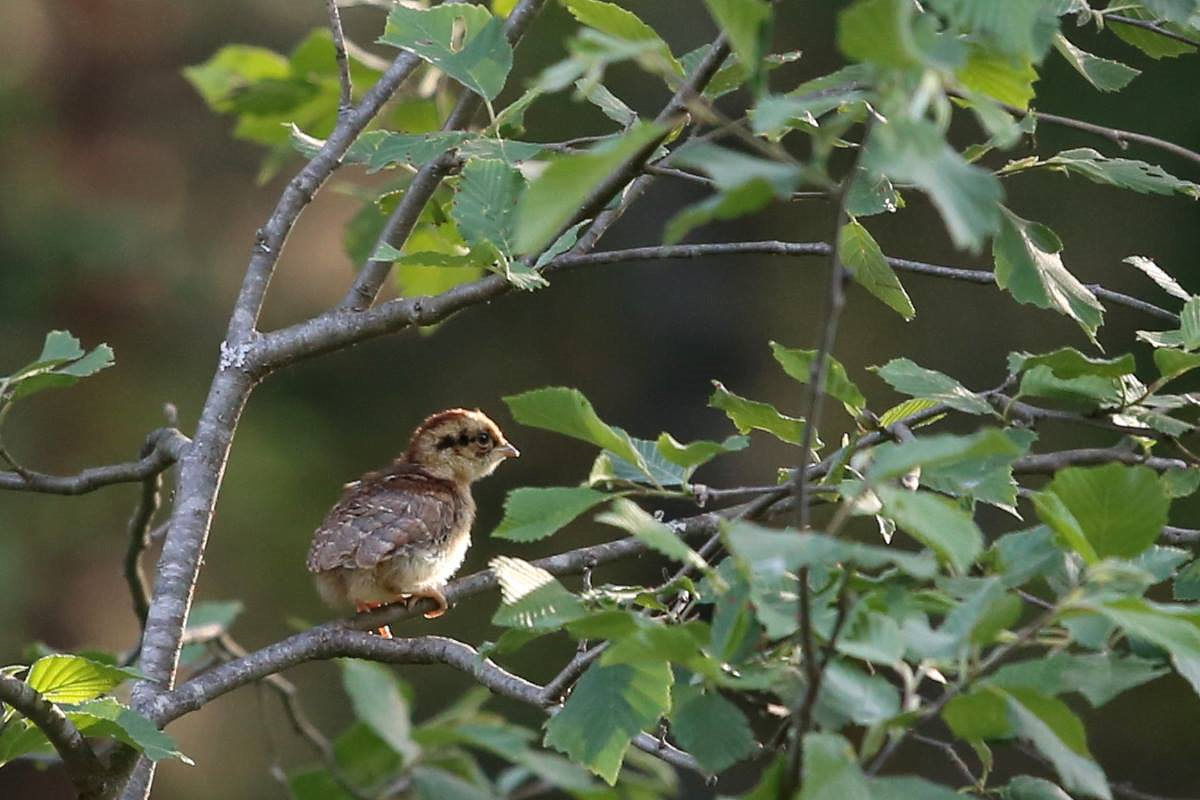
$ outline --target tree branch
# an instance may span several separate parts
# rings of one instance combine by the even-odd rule
[[[0,700],[10,705],[36,725],[48,739],[61,758],[81,800],[95,800],[105,788],[104,768],[87,742],[73,723],[59,707],[47,700],[38,692],[23,681],[6,675],[0,675]]]
[[[1108,448],[1085,448],[1042,454],[1032,454],[1017,459],[1013,464],[1013,472],[1017,474],[1035,474],[1050,475],[1062,469],[1073,466],[1085,466],[1112,463],[1120,463],[1128,465],[1143,465],[1160,472],[1170,469],[1187,469],[1189,465],[1181,460],[1143,455],[1128,448],[1119,445]]]
[[[338,69],[341,92],[339,102],[339,115],[348,112],[352,104],[352,80],[338,4],[338,0],[326,0],[330,31],[335,49],[335,58]]]
[[[24,470],[24,475],[17,472],[0,472],[0,489],[67,495],[81,495],[110,485],[143,481],[159,474],[181,458],[190,443],[189,439],[177,430],[170,428],[162,428],[154,431],[148,436],[140,458],[136,461],[85,469],[73,476],[59,476]]]
[[[373,253],[384,243],[400,250],[418,221],[422,211],[444,178],[457,168],[459,161],[455,151],[451,150],[426,163],[417,171],[378,237]],[[336,308],[343,310],[361,311],[369,308],[374,302],[392,266],[392,262],[370,259],[359,271],[353,283]],[[544,5],[547,0],[521,0],[505,20],[504,31],[509,44],[515,46]],[[482,103],[482,97],[467,90],[460,98],[442,126],[443,131],[466,129]]]
[[[1027,111],[1014,106],[1004,105],[1007,111],[1021,117],[1031,112],[1039,121],[1087,132],[1100,136],[1116,144],[1122,149],[1126,149],[1130,143],[1138,143],[1153,147],[1200,164],[1200,153],[1169,141],[1145,134],[1103,126],[1069,117],[1040,111]]]
[[[247,366],[257,374],[265,374],[286,365],[380,336],[394,333],[411,325],[428,325],[443,321],[459,311],[490,301],[511,291],[512,287],[501,275],[489,275],[476,281],[458,286],[438,295],[395,299],[365,311],[355,312],[335,309],[305,321],[264,334],[247,355]],[[570,253],[551,259],[542,270],[547,274],[571,269],[645,260],[683,259],[735,255],[829,256],[831,247],[823,242],[756,241],[744,242],[642,247],[594,253]],[[897,270],[970,283],[995,286],[994,274],[990,271],[962,269],[887,256],[888,263]],[[1100,298],[1140,311],[1170,323],[1178,324],[1178,314],[1141,300],[1091,284],[1090,289]]]

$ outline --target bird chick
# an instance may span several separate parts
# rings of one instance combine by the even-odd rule
[[[464,561],[476,508],[470,490],[471,483],[492,473],[504,459],[520,456],[518,450],[508,443],[498,426],[481,411],[455,408],[430,416],[414,432],[407,450],[384,469],[369,473],[344,487],[343,495],[314,534],[307,561],[323,600],[332,605],[353,604],[360,613],[406,598],[410,602],[429,597],[438,605],[423,616],[435,619],[449,608],[441,589]],[[380,635],[391,637],[387,627],[379,629]]]

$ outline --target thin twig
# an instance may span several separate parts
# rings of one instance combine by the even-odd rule
[[[139,500],[127,526],[128,544],[123,564],[123,573],[130,592],[132,605],[139,625],[139,643],[129,658],[131,664],[140,650],[140,631],[144,628],[149,608],[149,588],[145,572],[141,562],[141,555],[149,544],[149,528],[160,505],[160,494],[163,472],[159,471],[147,476],[143,481]],[[157,441],[149,438],[142,449],[141,458],[145,459],[154,452],[158,445]]]
[[[609,645],[606,641],[581,652],[577,652],[556,676],[543,687],[543,698],[546,703],[553,703],[562,702],[564,696],[567,692],[594,661],[602,655]]]
[[[106,788],[103,766],[81,733],[61,709],[23,681],[6,675],[0,675],[0,700],[13,707],[39,728],[59,755],[81,800],[95,800]]]
[[[1160,472],[1172,469],[1187,469],[1189,464],[1181,460],[1151,456],[1147,456],[1118,445],[1107,448],[1085,448],[1024,456],[1013,462],[1013,472],[1017,474],[1040,474],[1049,475],[1067,467],[1119,463],[1130,465],[1143,465]]]
[[[335,57],[338,68],[341,91],[339,105],[339,115],[347,113],[351,108],[353,91],[350,67],[340,15],[338,0],[326,0],[330,29],[335,50]]]
[[[973,787],[979,787],[979,781],[971,771],[969,767],[952,744],[923,734],[914,732],[910,735],[913,740],[940,750],[952,765],[969,785]]]
[[[1073,128],[1100,136],[1113,142],[1123,149],[1127,148],[1130,142],[1147,145],[1200,164],[1200,153],[1166,140],[1145,134],[1104,126],[1061,115],[1038,111],[1029,112],[1014,106],[1004,106],[1009,112],[1022,117],[1031,112],[1041,122],[1047,122],[1063,127]]]
[[[85,469],[75,475],[60,476],[25,470],[25,475],[13,472],[0,472],[0,489],[67,495],[81,495],[109,485],[142,481],[165,470],[178,460],[189,443],[188,438],[175,429],[163,428],[151,433],[146,441],[148,445],[153,441],[153,446],[137,461]]]

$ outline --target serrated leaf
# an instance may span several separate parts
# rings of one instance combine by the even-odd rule
[[[1187,301],[1192,297],[1173,277],[1164,270],[1152,259],[1144,256],[1133,255],[1122,259],[1123,263],[1129,264],[1145,274],[1167,293],[1179,299]]]
[[[1028,108],[1029,102],[1035,95],[1033,84],[1039,77],[1030,60],[1024,59],[1014,59],[1007,55],[975,44],[969,49],[966,63],[957,73],[958,79],[968,88],[1006,104],[1023,110]]]
[[[881,428],[889,428],[897,422],[904,422],[919,414],[934,408],[940,404],[938,400],[931,398],[914,398],[902,402],[890,408],[879,416],[879,424]]]
[[[1108,800],[1112,797],[1106,776],[1087,750],[1084,726],[1077,716],[1062,702],[1029,689],[1011,689],[1004,695],[1016,732],[1031,741],[1037,749],[1051,761],[1064,786],[1083,795]]]
[[[1077,175],[1099,184],[1108,185],[1141,193],[1150,193],[1166,195],[1180,194],[1193,199],[1200,199],[1200,185],[1176,177],[1168,173],[1160,166],[1136,160],[1107,157],[1092,148],[1078,148],[1060,152],[1051,158],[1035,160],[1021,168],[1045,168],[1071,175]]]
[[[858,283],[908,321],[915,317],[915,308],[895,273],[887,262],[883,252],[868,231],[857,220],[852,220],[841,228],[838,240],[840,257],[844,265]]]
[[[1084,696],[1093,707],[1099,707],[1125,691],[1160,677],[1168,672],[1160,663],[1132,656],[1123,656],[1113,653],[1079,654],[1060,652],[1045,657],[1003,665],[988,681],[1005,688],[1022,687],[1031,688],[1050,695],[1078,692]]]
[[[654,725],[670,706],[670,689],[673,679],[669,664],[659,661],[604,665],[598,662],[592,664],[578,682],[561,710],[547,723],[544,744],[560,751],[598,775],[611,785],[615,784],[626,752],[633,738],[645,729]]]
[[[504,517],[492,533],[493,538],[522,542],[536,541],[551,535],[588,510],[610,499],[613,495],[584,487],[553,487],[545,488],[525,487],[510,491],[504,503]]]
[[[708,771],[714,774],[721,772],[735,763],[753,754],[757,749],[757,743],[744,713],[735,705],[716,691],[693,686],[677,686],[673,692],[670,720],[672,736],[684,750],[690,753]]]
[[[692,470],[680,466],[666,459],[655,441],[630,437],[633,448],[639,456],[641,466],[637,466],[607,450],[600,453],[593,463],[587,482],[590,486],[627,483],[660,487],[686,486]]]
[[[656,441],[657,451],[668,461],[687,470],[689,474],[718,455],[744,450],[749,444],[749,439],[744,436],[730,436],[721,442],[698,440],[684,445],[668,433],[663,432]]]
[[[1075,519],[1098,557],[1134,558],[1154,543],[1166,522],[1170,502],[1155,472],[1147,467],[1113,463],[1094,467],[1072,467],[1058,471],[1047,489],[1059,498]]]
[[[338,659],[341,670],[343,687],[349,697],[356,716],[407,763],[411,763],[420,752],[420,748],[413,739],[409,705],[393,672],[384,665],[357,659]]]
[[[47,700],[56,704],[75,704],[94,699],[108,692],[128,680],[142,677],[136,670],[112,666],[72,654],[51,654],[40,658],[31,665],[25,680],[28,685],[37,691]]]
[[[684,74],[683,68],[673,55],[669,47],[656,31],[631,12],[614,3],[604,2],[600,0],[563,0],[563,5],[578,22],[617,39],[649,45],[668,70],[680,76]]]
[[[499,159],[474,158],[469,160],[463,168],[457,188],[451,213],[464,240],[472,244],[490,244],[502,255],[506,265],[512,259],[516,204],[525,187],[525,181],[520,172]]]
[[[615,501],[611,509],[596,516],[597,521],[624,530],[646,544],[651,549],[669,558],[705,572],[711,571],[708,563],[679,537],[670,527],[658,520],[629,500],[622,498]]]
[[[942,710],[941,716],[955,736],[970,741],[976,741],[1009,738],[1013,732],[1013,725],[1009,718],[1003,697],[996,693],[983,689],[975,689],[953,697]]]
[[[798,796],[799,800],[872,800],[866,777],[861,770],[852,748],[842,736],[825,733],[810,733],[805,735],[803,741],[804,755],[802,788]]]
[[[1078,520],[1058,495],[1048,492],[1039,492],[1033,496],[1033,502],[1039,517],[1050,526],[1066,546],[1080,555],[1086,564],[1094,564],[1099,558]]]
[[[219,50],[204,63],[190,66],[182,70],[183,75],[213,110],[222,113],[233,111],[233,99],[237,91],[261,80],[286,78],[290,71],[288,60],[283,56],[266,48],[244,45],[227,45]]]
[[[860,0],[843,11],[838,17],[837,40],[839,49],[851,59],[869,62],[892,68],[904,68],[919,63],[920,53],[914,40],[912,28],[913,8],[910,4],[893,0]]]
[[[932,0],[931,6],[946,16],[952,28],[989,40],[998,49],[1009,54],[1033,58],[1040,58],[1049,44],[1048,35],[1057,29],[1057,21],[1044,6],[1042,0],[1008,0],[999,6],[990,0]]]
[[[469,4],[449,4],[426,9],[396,5],[389,13],[383,36],[378,41],[410,52],[429,62],[489,101],[494,100],[503,88],[512,65],[512,48],[505,37],[502,23],[483,7]]]
[[[1018,302],[1055,310],[1075,320],[1094,343],[1097,328],[1103,323],[1104,309],[1093,293],[1067,270],[1057,250],[1049,242],[1057,240],[1048,229],[1023,219],[1006,210],[1001,216],[1000,229],[993,241],[996,281],[1000,287],[1007,290]]]
[[[769,37],[772,8],[766,0],[704,0],[708,10],[728,39],[739,63],[747,66],[755,72],[762,70],[763,56],[770,44]]]
[[[900,694],[891,683],[881,675],[864,672],[843,659],[833,659],[826,667],[815,715],[824,726],[838,730],[848,723],[865,726],[875,725],[893,717],[900,712]]]
[[[36,360],[22,367],[6,377],[0,377],[0,408],[10,399],[18,399],[50,388],[65,388],[73,385],[81,379],[113,365],[113,350],[106,344],[102,344],[85,353],[78,339],[68,332],[56,330],[47,334],[40,354]]]
[[[983,396],[968,390],[956,380],[942,373],[921,367],[907,358],[897,358],[873,370],[896,391],[916,397],[935,400],[957,410],[972,414],[991,414],[991,406]]]
[[[841,402],[852,416],[858,416],[866,406],[866,399],[856,385],[849,378],[844,366],[832,356],[827,356],[826,374],[823,391]],[[789,376],[803,384],[810,382],[814,362],[818,351],[789,348],[771,340],[770,345],[775,359]]]
[[[63,708],[67,715],[81,732],[88,736],[111,736],[135,748],[152,761],[176,759],[188,765],[194,765],[193,761],[181,752],[171,737],[159,729],[152,721],[130,708],[123,705],[113,698],[102,698]]]
[[[560,235],[578,209],[605,178],[628,160],[660,139],[666,131],[662,126],[650,123],[637,124],[618,139],[584,153],[555,157],[538,178],[532,182],[522,196],[518,206],[515,244],[518,254],[532,254],[538,252]]]
[[[1098,57],[1078,47],[1060,34],[1055,37],[1054,44],[1055,48],[1073,68],[1098,90],[1105,92],[1120,91],[1142,72],[1115,60]]]
[[[1117,378],[1135,373],[1136,364],[1133,356],[1128,354],[1111,359],[1095,358],[1084,355],[1074,348],[1066,347],[1048,353],[1036,355],[1022,352],[1009,353],[1008,362],[1009,373],[1014,375],[1040,366],[1048,368],[1057,378],[1070,379],[1088,376],[1107,378]]]
[[[547,571],[520,559],[498,556],[488,563],[501,585],[502,603],[493,618],[493,624],[530,630],[555,630],[587,613],[580,599],[570,592]]]
[[[1158,59],[1165,57],[1171,58],[1197,52],[1195,47],[1162,34],[1107,18],[1105,25],[1121,39],[1136,47],[1151,58]],[[1154,22],[1155,15],[1142,8],[1134,6],[1122,9],[1123,16]],[[1162,27],[1182,35],[1186,35],[1181,26],[1167,22]]]
[[[1194,560],[1175,575],[1172,588],[1172,598],[1180,601],[1200,601],[1200,560]]]
[[[765,431],[790,444],[799,444],[803,441],[805,420],[784,415],[767,403],[750,400],[730,392],[718,381],[713,381],[714,393],[709,399],[709,406],[724,411],[739,433],[744,434],[756,429]],[[814,447],[821,447],[820,443],[814,439]]]
[[[993,457],[1006,459],[1019,457],[1023,452],[1023,445],[1003,431],[988,429],[970,435],[936,434],[900,443],[887,442],[876,447],[872,452],[872,462],[866,473],[866,481],[872,485],[899,477],[916,467],[935,469],[965,462]]]
[[[1000,222],[999,204],[1003,194],[998,179],[989,172],[967,162],[947,144],[933,122],[897,119],[874,128],[866,145],[863,166],[871,172],[886,175],[894,182],[913,184],[928,195],[940,214],[956,246],[974,251],[979,250],[987,237],[997,230]]]
[[[965,573],[983,550],[983,535],[971,517],[950,501],[927,492],[913,492],[891,486],[883,485],[876,487],[875,492],[883,504],[882,515],[894,521],[898,526],[935,551],[961,574]]]
[[[503,398],[514,418],[519,423],[552,431],[585,441],[612,452],[634,465],[645,468],[644,460],[634,448],[628,435],[603,422],[584,395],[576,389],[561,387],[546,387]]]

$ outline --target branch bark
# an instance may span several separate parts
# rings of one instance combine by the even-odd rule
[[[24,474],[17,472],[0,472],[0,489],[67,495],[81,495],[110,485],[142,481],[157,475],[168,468],[183,456],[190,443],[190,439],[171,427],[154,430],[148,437],[140,458],[136,461],[85,469],[76,475],[60,476],[24,470]]]
[[[64,712],[23,681],[6,675],[0,675],[0,699],[20,712],[43,732],[61,758],[81,800],[93,800],[101,795],[106,787],[104,767],[80,732]]]

